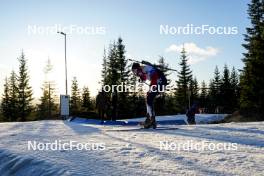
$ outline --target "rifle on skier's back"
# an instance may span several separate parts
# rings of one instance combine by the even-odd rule
[[[166,67],[164,67],[160,65],[153,64],[149,62],[144,60],[140,61],[132,59],[127,59],[130,61],[136,62],[142,64],[151,66],[159,70],[167,70],[174,71],[178,73],[179,72],[175,69],[170,68]]]

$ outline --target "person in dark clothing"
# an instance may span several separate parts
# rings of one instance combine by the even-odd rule
[[[117,115],[117,105],[118,97],[117,92],[115,89],[113,93],[112,91],[111,99],[112,103],[112,119],[110,120],[115,121],[116,121]]]
[[[107,113],[109,101],[105,92],[102,90],[103,91],[99,92],[96,98],[96,107],[98,111],[99,116],[101,120],[102,125],[104,123],[104,119],[107,118]]]
[[[190,109],[186,111],[188,112],[186,114],[188,123],[192,125],[192,124],[196,124],[195,119],[195,115],[197,111],[198,106],[197,105],[195,102]]]

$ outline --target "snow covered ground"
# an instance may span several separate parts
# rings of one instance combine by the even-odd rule
[[[151,129],[147,130],[134,126],[112,125],[98,125],[94,123],[81,123],[81,119],[76,119],[76,122],[60,121],[42,121],[19,123],[0,123],[0,175],[86,175],[246,175],[264,175],[264,122],[240,123],[218,124],[199,124],[194,126],[180,125],[159,125],[160,129],[156,130]],[[63,144],[67,144],[71,141],[82,144],[89,144],[89,150],[77,150],[77,148],[70,150],[63,149],[59,150],[42,150],[41,146],[38,150],[28,149],[28,145],[29,141],[45,145],[38,145],[50,147],[49,144],[57,142]],[[206,119],[212,119],[212,115],[200,116],[203,123],[207,121]],[[197,149],[191,147],[199,144],[206,147]],[[215,146],[229,146],[229,148],[216,149]],[[94,147],[95,144],[103,144],[103,147]],[[164,119],[173,117],[168,116],[166,117],[159,117]],[[179,120],[180,116],[173,116]],[[170,147],[165,149],[165,144]]]

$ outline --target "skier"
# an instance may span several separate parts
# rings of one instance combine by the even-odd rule
[[[142,67],[139,63],[135,62],[132,66],[132,70],[135,75],[139,77],[141,82],[145,82],[147,80],[151,81],[150,82],[150,88],[148,92],[147,91],[146,102],[146,106],[147,110],[146,119],[142,124],[145,128],[149,128],[151,127],[155,129],[157,125],[156,124],[155,114],[154,109],[154,100],[157,95],[161,92],[165,91],[165,87],[167,84],[167,80],[163,72],[154,66],[152,65],[142,65]]]
[[[194,103],[188,111],[187,109],[186,117],[187,115],[187,120],[190,125],[196,124],[195,119],[195,114],[197,111],[198,107],[196,103]]]

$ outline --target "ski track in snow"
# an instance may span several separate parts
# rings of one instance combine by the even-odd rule
[[[89,175],[246,175],[264,175],[264,122],[240,123],[189,126],[183,125],[171,125],[170,127],[179,129],[173,130],[160,130],[108,131],[120,129],[135,128],[137,127],[108,126],[94,125],[66,122],[68,121],[35,121],[37,122],[11,123],[0,123],[0,175]],[[34,140],[40,142],[53,142],[57,140],[67,141],[71,140],[83,143],[88,142],[104,142],[107,150],[99,151],[76,150],[68,151],[33,151],[27,149],[27,143]],[[204,140],[216,144],[221,142],[238,144],[238,149],[234,151],[230,150],[212,151],[205,150],[201,151],[194,150],[190,151],[177,150],[173,151],[160,150],[160,141],[168,141],[176,143],[185,142],[189,140],[196,142],[200,142]]]

